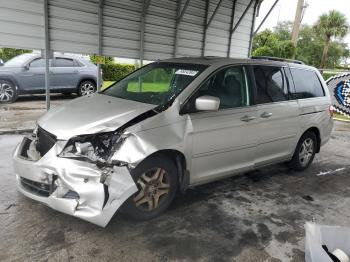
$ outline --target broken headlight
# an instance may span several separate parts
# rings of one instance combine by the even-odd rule
[[[115,132],[109,132],[107,133],[102,133],[98,134],[77,136],[70,139],[62,151],[58,156],[66,158],[71,158],[79,160],[87,161],[96,163],[97,162],[106,162],[108,159],[111,153],[115,151],[121,141],[121,137],[119,133]]]

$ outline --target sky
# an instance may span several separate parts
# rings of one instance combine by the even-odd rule
[[[329,11],[333,9],[337,10],[343,13],[347,18],[349,25],[350,23],[350,0],[305,0],[308,6],[305,11],[302,23],[313,25],[317,20],[320,15]],[[290,21],[294,21],[295,12],[297,3],[297,0],[280,0],[276,6],[259,31],[269,28],[273,28],[279,22],[288,20]],[[268,11],[275,1],[276,0],[264,0],[261,6],[260,11],[259,17],[257,17],[255,25],[257,27],[260,23]],[[345,41],[350,45],[350,33],[345,37]]]

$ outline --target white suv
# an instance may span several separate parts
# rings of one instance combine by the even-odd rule
[[[274,61],[268,58],[242,60],[210,57],[198,58],[181,58],[156,62],[143,67],[102,92],[78,98],[59,107],[53,108],[38,121],[38,127],[32,136],[25,138],[15,151],[14,163],[19,189],[24,195],[46,204],[55,209],[105,227],[113,215],[118,209],[135,219],[149,219],[158,215],[169,206],[177,191],[275,163],[288,162],[292,168],[299,171],[308,167],[321,146],[329,140],[333,124],[330,96],[322,77],[316,69],[296,62]]]

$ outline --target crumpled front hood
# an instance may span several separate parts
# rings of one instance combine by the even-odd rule
[[[57,136],[58,139],[66,140],[76,135],[89,134],[112,131],[126,123],[135,117],[157,106],[148,104],[113,97],[101,94],[93,94],[95,95],[81,97],[49,110],[46,114],[41,117],[38,121],[39,126],[51,133]]]

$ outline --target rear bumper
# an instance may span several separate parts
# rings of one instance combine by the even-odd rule
[[[16,176],[18,189],[23,195],[40,202],[56,210],[85,220],[103,227],[107,225],[113,215],[126,199],[136,192],[137,188],[127,168],[128,167],[99,168],[94,164],[65,158],[57,157],[61,148],[57,142],[43,157],[36,161],[30,160],[23,152],[27,150],[26,144],[34,142],[29,138],[24,138],[22,142],[16,148],[13,158],[14,167]]]

